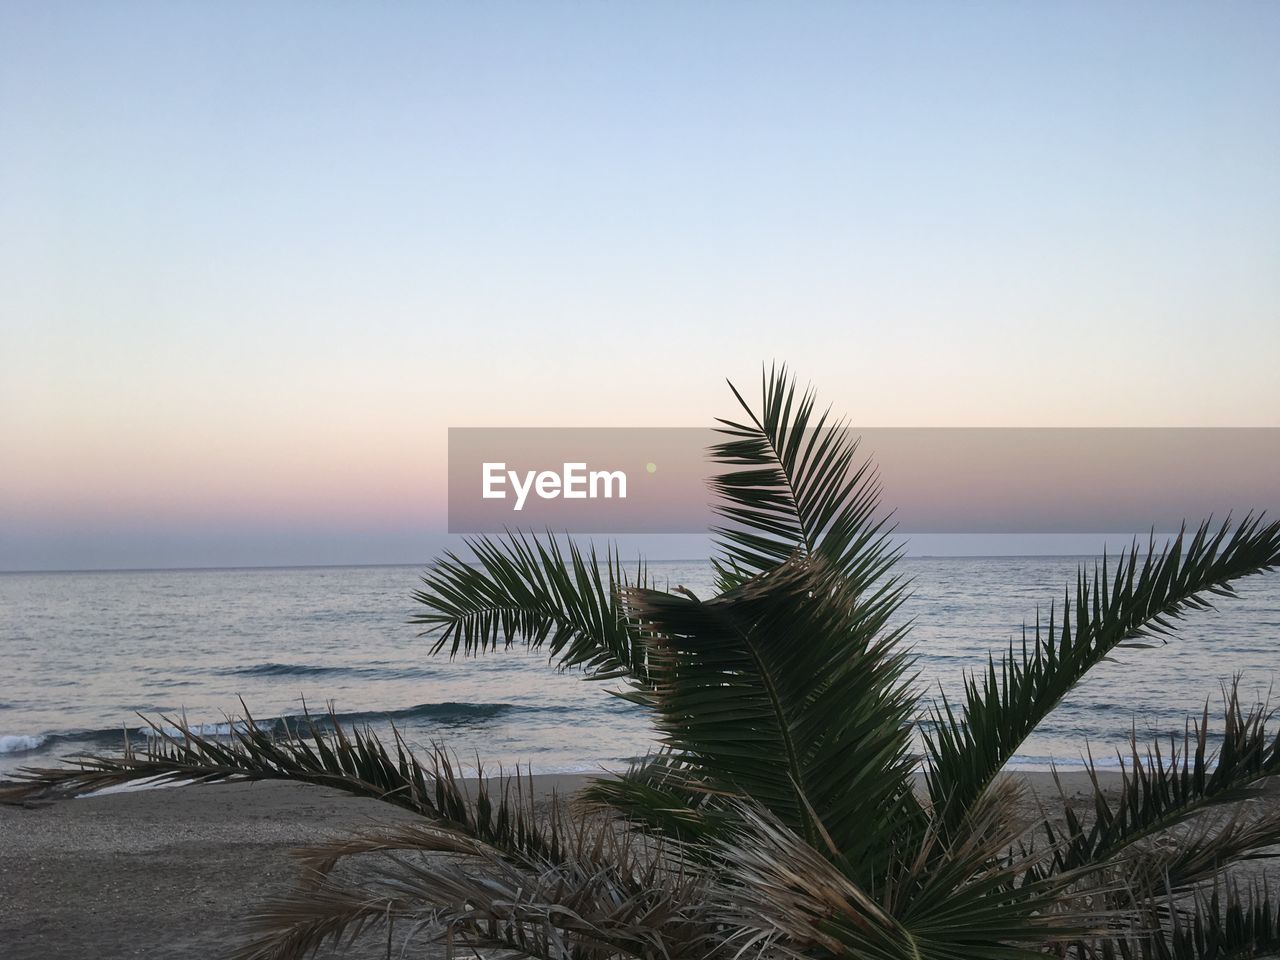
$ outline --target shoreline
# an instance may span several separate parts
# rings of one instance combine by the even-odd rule
[[[299,870],[289,850],[375,824],[414,821],[413,815],[378,801],[348,796],[333,789],[276,781],[122,791],[48,803],[0,806],[0,941],[7,960],[73,957],[118,958],[205,958],[225,955],[245,939],[245,919],[258,902],[291,889]],[[1036,797],[1053,804],[1058,796],[1050,773],[1015,771],[1006,774],[1028,787],[1020,809],[1031,820]],[[533,777],[535,797],[570,796],[588,780],[587,774],[538,774]],[[1087,803],[1093,791],[1084,771],[1062,771],[1062,787],[1072,807]],[[374,949],[339,954],[323,951],[316,956],[364,959],[385,956],[385,940]],[[1118,773],[1101,773],[1103,784],[1117,783]]]
[[[120,747],[121,733],[118,729],[72,733],[0,735],[0,789],[15,783],[14,777],[25,767],[40,768],[59,767],[82,755],[113,753]],[[1087,772],[1084,757],[1024,756],[1016,755],[1006,765],[1005,772],[1012,774],[1051,774],[1055,769],[1063,776]],[[587,777],[619,775],[627,771],[629,762],[643,760],[642,756],[631,760],[601,760],[598,765],[584,764],[541,770],[533,777]],[[1116,757],[1113,753],[1094,756],[1093,762],[1100,775],[1121,772]],[[215,735],[221,736],[228,724],[224,722],[193,725],[197,732],[207,733],[213,727]],[[264,725],[282,721],[298,722],[298,716],[264,718],[257,722]],[[525,763],[502,764],[505,770],[521,770],[527,776],[528,768]],[[474,767],[462,766],[462,770],[467,778],[474,777]],[[14,749],[16,741],[34,742],[32,746]],[[129,738],[136,745],[146,741],[139,735]],[[492,763],[484,766],[496,770],[500,764]],[[1129,756],[1125,753],[1125,766],[1129,767]],[[139,734],[145,728],[137,727]],[[923,755],[917,754],[923,764]]]

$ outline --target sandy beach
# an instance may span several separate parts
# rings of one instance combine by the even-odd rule
[[[244,939],[243,922],[256,902],[289,889],[298,875],[291,848],[380,822],[392,822],[410,815],[377,801],[349,797],[329,789],[275,782],[262,782],[130,792],[31,806],[0,805],[0,954],[7,960],[62,958],[206,958],[221,957]],[[579,776],[538,776],[534,784],[541,796],[572,794],[585,780]],[[1056,801],[1056,791],[1047,773],[1020,773],[1029,789],[1023,812],[1033,814],[1033,793]],[[1086,776],[1074,771],[1062,776],[1069,798],[1081,805],[1090,794]],[[342,955],[361,958],[385,956],[385,943]]]

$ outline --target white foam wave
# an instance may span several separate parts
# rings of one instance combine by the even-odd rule
[[[1007,762],[1007,767],[1012,770],[1036,771],[1045,772],[1055,767],[1065,772],[1088,769],[1085,760],[1079,756],[1054,756],[1016,755]],[[1100,770],[1112,769],[1120,770],[1120,760],[1113,756],[1096,757],[1093,762],[1094,767]]]
[[[245,732],[248,728],[248,723],[243,721],[216,723],[199,723],[189,724],[187,728],[192,734],[204,737],[228,737],[234,732]],[[179,738],[183,735],[183,731],[174,726],[162,725],[158,729],[167,736]],[[135,732],[140,737],[154,736],[156,731],[149,727],[139,727]],[[258,722],[258,729],[270,730],[272,725],[268,722]]]
[[[49,738],[45,735],[0,735],[0,755],[27,752],[39,749]]]

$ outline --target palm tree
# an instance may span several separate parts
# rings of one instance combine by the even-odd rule
[[[959,702],[921,703],[899,610],[907,595],[874,469],[844,422],[835,420],[782,368],[765,372],[758,411],[733,389],[744,416],[722,422],[712,457],[726,469],[712,480],[718,511],[715,597],[655,589],[645,572],[553,536],[512,535],[473,541],[471,560],[448,554],[425,574],[418,622],[434,639],[434,653],[472,654],[520,643],[591,679],[621,681],[619,693],[650,711],[661,738],[659,751],[618,778],[593,781],[584,808],[537,813],[519,779],[500,779],[469,798],[443,750],[419,761],[397,736],[389,749],[369,734],[318,721],[305,724],[305,737],[277,741],[248,721],[226,742],[160,729],[147,749],[29,774],[23,790],[74,793],[150,776],[180,782],[272,777],[322,783],[385,800],[422,815],[421,827],[388,829],[310,851],[308,879],[291,898],[265,906],[244,957],[291,957],[373,926],[403,921],[425,938],[518,956],[554,958],[843,957],[879,960],[968,960],[1044,956],[1170,960],[1264,956],[1280,949],[1280,921],[1264,884],[1244,885],[1228,869],[1280,842],[1280,807],[1252,802],[1280,768],[1280,742],[1266,707],[1245,708],[1229,685],[1221,725],[1212,731],[1207,711],[1171,746],[1134,742],[1117,789],[1106,790],[1094,768],[1092,812],[1046,806],[1030,828],[1013,814],[1019,785],[1000,773],[1022,744],[1091,669],[1122,647],[1167,640],[1181,616],[1234,593],[1234,582],[1280,564],[1280,525],[1257,517],[1184,531],[1168,543],[1081,568],[1066,604],[964,681]],[[341,877],[332,866],[355,857]]]

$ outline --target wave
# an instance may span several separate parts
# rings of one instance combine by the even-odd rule
[[[495,703],[449,702],[421,704],[412,707],[389,711],[363,711],[337,714],[336,719],[345,724],[359,724],[383,721],[431,720],[442,723],[455,723],[489,719],[511,712],[539,712],[547,710],[558,710],[559,708],[520,706],[501,702]]]
[[[322,729],[331,729],[334,721],[346,727],[390,723],[403,727],[418,723],[442,726],[457,726],[486,721],[509,713],[553,711],[561,708],[498,703],[441,702],[420,704],[398,709],[309,714],[309,720]],[[153,728],[142,726],[127,731],[122,727],[29,734],[0,735],[0,755],[53,750],[59,745],[74,745],[80,747],[122,747],[125,735],[136,742],[154,734]],[[292,714],[253,720],[257,730],[277,736],[296,734],[308,723],[308,715]],[[224,721],[186,724],[188,730],[202,737],[225,738],[248,729],[248,721],[233,717]],[[161,732],[170,736],[181,736],[179,728],[158,716],[157,724]]]
[[[269,662],[249,666],[230,668],[220,671],[223,675],[252,676],[298,676],[321,675],[349,672],[347,668],[299,664],[289,664]]]
[[[1082,757],[1065,755],[1059,756],[1017,754],[1009,760],[1007,766],[1012,770],[1047,771],[1056,766],[1063,771],[1087,769],[1087,763]],[[1097,770],[1118,770],[1122,767],[1120,760],[1114,756],[1094,758],[1093,765]]]
[[[341,675],[371,678],[400,679],[418,678],[430,675],[429,668],[416,667],[402,668],[391,667],[381,668],[363,666],[337,666],[267,662],[247,666],[233,667],[218,671],[221,675],[234,676],[280,677],[326,676]]]
[[[345,727],[360,726],[378,723],[403,723],[427,721],[439,724],[462,724],[490,719],[510,711],[522,709],[534,711],[545,709],[538,707],[519,708],[507,703],[482,703],[445,702],[424,704],[394,710],[299,714],[255,720],[254,727],[260,731],[277,735],[296,733],[310,722],[323,729],[330,729],[335,722]],[[220,723],[190,724],[187,729],[198,735],[209,737],[228,737],[234,732],[245,732],[250,725],[245,720],[234,719]],[[162,724],[159,729],[171,736],[179,736],[182,732],[176,727]],[[154,732],[148,727],[140,727],[134,732],[142,738]]]
[[[46,735],[0,735],[0,755],[30,752],[39,749],[50,738]]]

